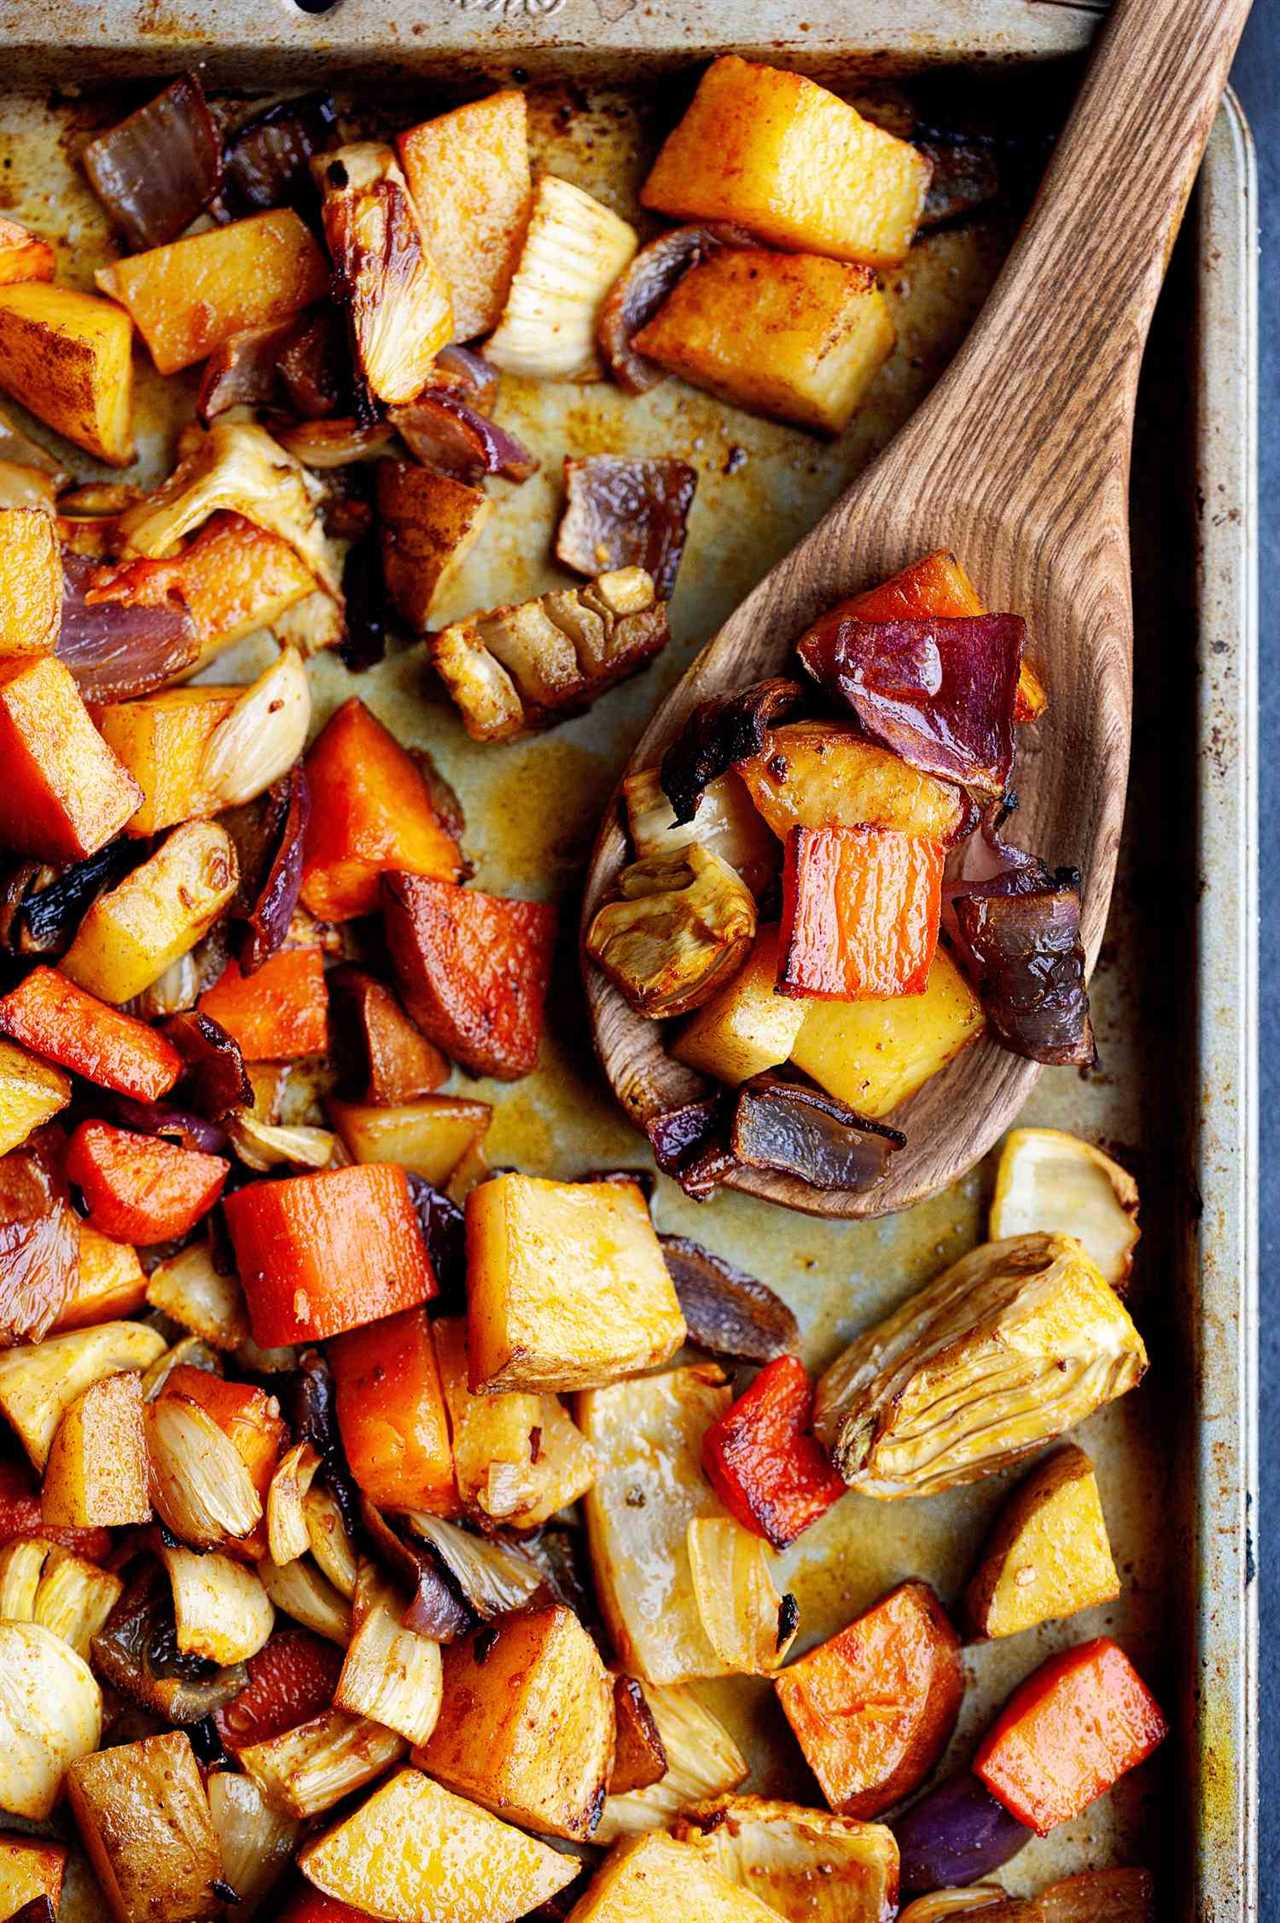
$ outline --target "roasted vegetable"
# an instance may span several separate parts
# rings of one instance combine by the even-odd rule
[[[726,55],[715,60],[702,78],[693,102],[663,148],[641,192],[642,204],[669,215],[739,221],[779,246],[890,267],[905,256],[922,211],[930,174],[929,163],[914,147],[877,126],[828,90],[795,73]]]
[[[642,1192],[634,1186],[610,1182],[558,1183],[515,1174],[500,1176],[473,1190],[467,1201],[469,1344],[471,1389],[486,1394],[509,1389],[538,1393],[592,1388],[669,1360],[684,1338],[686,1328]]]
[[[432,1734],[414,1758],[429,1775],[494,1812],[537,1832],[586,1842],[599,1819],[613,1750],[614,1722],[612,1683],[589,1636],[570,1609],[556,1605],[508,1618],[444,1650],[444,1700]]]
[[[264,1509],[252,1478],[236,1448],[208,1411],[190,1397],[167,1389],[143,1411],[155,1509],[174,1536],[192,1547],[202,1550],[245,1542],[260,1522]]]
[[[815,1427],[848,1484],[883,1499],[933,1493],[1010,1465],[1141,1380],[1147,1360],[1143,1342],[1124,1307],[1078,1243],[1065,1236],[1029,1235],[980,1247],[962,1258],[884,1322],[859,1336],[818,1382]]]
[[[63,576],[57,536],[49,516],[36,507],[0,507],[0,656],[52,653],[57,643],[61,624]]]
[[[672,1915],[696,1916],[700,1923],[776,1923],[777,1912],[747,1890],[734,1884],[699,1853],[665,1835],[644,1835],[618,1845],[598,1872],[573,1912],[574,1923],[615,1923],[616,1919]]]
[[[47,1902],[50,1923],[55,1923],[61,1896],[67,1851],[63,1844],[23,1835],[0,1835],[0,1905],[16,1923],[34,1923],[41,1899]]]
[[[1094,1145],[1062,1130],[1025,1128],[1010,1131],[1001,1150],[989,1220],[990,1239],[997,1240],[1036,1231],[1075,1235],[1112,1287],[1121,1292],[1128,1279],[1139,1234],[1137,1185],[1130,1173]]]
[[[93,1639],[103,1627],[125,1587],[121,1579],[70,1551],[42,1539],[12,1544],[0,1552],[0,1614],[7,1620],[32,1621],[67,1642],[87,1663]]]
[[[757,1534],[743,1528],[729,1517],[694,1518],[687,1527],[686,1542],[695,1600],[707,1639],[730,1673],[769,1674],[779,1667],[793,1641],[798,1619],[794,1599],[780,1596],[771,1577],[769,1553]]]
[[[353,1631],[335,1693],[335,1706],[353,1715],[369,1719],[394,1731],[407,1742],[421,1744],[429,1740],[440,1713],[443,1686],[440,1645],[402,1626],[405,1601],[371,1563],[361,1567],[353,1603]]]
[[[639,459],[597,454],[582,459],[566,458],[564,466],[566,503],[556,536],[556,558],[576,572],[592,577],[619,568],[641,567],[652,577],[659,600],[671,599],[685,541],[686,525],[696,486],[696,469],[677,459]]]
[[[217,1201],[230,1168],[225,1159],[89,1120],[77,1128],[68,1153],[67,1174],[80,1188],[89,1209],[91,1226],[114,1239],[143,1245],[184,1237]]]
[[[42,1515],[50,1524],[113,1527],[147,1523],[151,1518],[140,1376],[129,1370],[100,1378],[75,1399],[62,1417],[49,1450],[42,1492]]]
[[[267,1803],[281,1814],[300,1820],[325,1812],[348,1795],[376,1780],[405,1755],[406,1743],[393,1731],[333,1706],[314,1718],[238,1752],[238,1763],[260,1789]]]
[[[660,768],[660,781],[678,825],[691,822],[702,805],[705,792],[737,763],[758,755],[765,745],[771,725],[794,707],[804,692],[798,683],[783,676],[759,681],[734,694],[712,697],[699,703],[690,713],[679,735],[664,752]]]
[[[797,721],[769,729],[760,753],[738,764],[737,770],[755,805],[778,838],[785,841],[795,826],[813,830],[868,825],[952,843],[966,833],[973,822],[973,812],[960,788],[912,768],[897,755],[864,739],[854,727],[828,721]]]
[[[996,1038],[1014,1054],[1053,1065],[1095,1066],[1097,1057],[1086,986],[1087,964],[1080,932],[1081,899],[1078,872],[1066,868],[1037,881],[1024,869],[1020,874],[955,892],[952,907],[957,949],[978,990]]]
[[[744,1083],[735,1100],[728,1143],[734,1161],[746,1167],[770,1169],[792,1176],[819,1190],[842,1189],[857,1192],[873,1188],[883,1172],[888,1155],[903,1147],[906,1139],[899,1131],[863,1116],[833,1098],[807,1086],[765,1072]]]
[[[504,371],[541,379],[594,380],[602,373],[596,349],[596,325],[605,296],[637,249],[635,230],[579,187],[552,174],[542,174],[535,185],[528,226],[497,328],[485,345],[486,359]]]
[[[790,1923],[878,1923],[895,1908],[898,1883],[898,1849],[891,1832],[883,1826],[750,1795],[724,1795],[683,1810],[672,1829],[677,1840],[694,1846],[732,1882],[758,1896]]]
[[[715,1355],[756,1362],[768,1362],[799,1343],[798,1325],[790,1309],[765,1285],[691,1239],[673,1235],[662,1235],[659,1239],[687,1327],[687,1340]]]
[[[960,1640],[933,1591],[922,1582],[905,1582],[837,1635],[792,1664],[774,1681],[777,1698],[833,1811],[862,1819],[875,1816],[917,1788],[939,1758],[952,1733],[963,1696],[964,1678]]]
[[[0,1347],[15,1343],[39,1343],[55,1323],[71,1288],[78,1260],[79,1220],[72,1205],[63,1163],[64,1144],[59,1130],[37,1131],[24,1146],[0,1158]]]
[[[114,1321],[44,1339],[39,1345],[9,1350],[0,1355],[0,1409],[16,1432],[35,1467],[42,1472],[60,1422],[79,1396],[101,1379],[123,1371],[146,1368],[165,1351],[164,1339],[154,1330],[138,1322]]]
[[[790,1056],[807,1015],[805,1002],[778,992],[779,930],[775,927],[760,929],[749,957],[734,977],[694,1014],[670,1048],[675,1058],[734,1087],[763,1071],[782,1065]]]
[[[94,726],[68,667],[51,656],[18,657],[0,663],[0,758],[6,777],[0,792],[0,844],[49,862],[74,862],[97,852],[117,835],[143,797],[140,788],[123,769]]]
[[[225,1770],[210,1774],[206,1783],[211,1819],[218,1838],[221,1860],[220,1883],[235,1892],[237,1916],[253,1915],[292,1861],[299,1826],[270,1809],[257,1786],[243,1775]]]
[[[983,1033],[984,1019],[979,999],[944,947],[936,948],[923,994],[849,1003],[811,999],[802,1002],[803,1018],[790,1052],[791,1062],[830,1093],[865,1117],[878,1120],[890,1114]]]
[[[80,1229],[78,1263],[52,1331],[58,1334],[106,1320],[131,1316],[146,1303],[148,1282],[134,1248],[115,1242],[83,1224]]]
[[[332,145],[338,116],[333,101],[324,94],[310,93],[277,102],[241,123],[226,144],[223,196],[235,212],[245,214],[291,204],[307,214],[314,211],[317,196],[311,168],[312,157]]]
[[[1032,1832],[1008,1813],[975,1776],[965,1770],[930,1790],[892,1823],[899,1846],[902,1891],[936,1890],[947,1884],[967,1885],[1001,1867],[1030,1842]]]
[[[446,1184],[470,1148],[482,1140],[493,1114],[489,1104],[451,1096],[424,1096],[420,1101],[394,1106],[367,1106],[330,1099],[327,1110],[348,1152],[359,1163],[396,1162],[429,1184]]]
[[[456,1524],[425,1512],[413,1511],[406,1518],[414,1534],[430,1545],[437,1567],[446,1572],[451,1588],[461,1597],[472,1617],[488,1622],[518,1611],[536,1601],[546,1601],[549,1587],[544,1571],[530,1556],[509,1544],[468,1531]],[[459,1631],[450,1615],[438,1640],[451,1642]],[[421,1595],[406,1617],[406,1623],[416,1626],[422,1613]],[[422,1633],[432,1633],[424,1624]]]
[[[0,286],[0,388],[27,407],[39,419],[96,458],[119,468],[133,462],[131,328],[129,316],[111,301],[48,282],[29,281]]]
[[[98,726],[105,741],[142,790],[143,800],[128,824],[128,833],[144,837],[200,814],[218,812],[219,799],[203,785],[205,752],[211,739],[234,710],[241,689],[214,687],[182,688],[133,700],[108,703],[98,711]],[[301,750],[298,742],[290,759]]]
[[[111,1008],[68,981],[59,971],[39,965],[0,1001],[0,1028],[39,1054],[48,1056],[92,1082],[142,1101],[155,1101],[172,1087],[181,1072],[182,1058],[164,1037],[133,1016]]]
[[[0,217],[0,284],[6,285],[15,283],[53,280],[56,262],[53,247],[47,242],[38,238],[19,223],[7,217]]]
[[[587,705],[609,687],[640,669],[669,639],[666,607],[656,596],[653,581],[643,568],[626,567],[600,575],[586,587],[551,591],[534,600],[494,609],[446,627],[430,638],[431,660],[461,713],[466,730],[477,740],[503,740],[546,725]]]
[[[601,308],[597,324],[597,342],[611,374],[626,391],[636,394],[645,392],[665,379],[664,371],[633,348],[634,335],[646,325],[687,271],[720,247],[752,248],[758,244],[746,229],[729,223],[707,223],[664,230],[639,250],[615,282]]]
[[[325,1053],[328,1039],[328,1000],[322,956],[319,947],[292,947],[270,956],[251,974],[245,976],[236,960],[229,960],[217,982],[200,996],[198,1007],[233,1038],[244,1062],[287,1061]]]
[[[0,1622],[0,1807],[10,1814],[43,1822],[53,1812],[69,1768],[96,1750],[102,1734],[102,1691],[85,1661],[61,1637],[33,1622]]]
[[[776,874],[779,864],[779,847],[761,819],[740,779],[732,770],[715,777],[697,794],[689,820],[678,822],[656,767],[625,776],[622,787],[628,826],[636,856],[641,859],[672,853],[695,842],[733,867],[758,899]]]
[[[211,1552],[197,1553],[186,1547],[161,1545],[159,1554],[172,1586],[177,1645],[180,1651],[226,1667],[256,1655],[270,1637],[274,1620],[274,1610],[256,1574],[228,1556]]]
[[[450,590],[457,573],[494,510],[482,491],[460,479],[411,462],[383,459],[377,463],[376,495],[383,576],[392,603],[405,624],[416,633],[426,631],[434,604]]]
[[[320,1715],[331,1704],[344,1659],[332,1644],[302,1628],[282,1627],[246,1666],[243,1685],[216,1709],[215,1718],[220,1739],[232,1753],[265,1742]]]
[[[615,1746],[608,1786],[610,1798],[649,1788],[660,1782],[668,1771],[668,1759],[648,1698],[640,1683],[633,1677],[618,1674],[614,1680]]]
[[[222,825],[211,821],[190,821],[172,830],[152,855],[92,905],[59,967],[74,983],[105,1001],[120,1004],[145,991],[177,960],[197,944],[233,898],[239,878],[234,846]]]
[[[191,1923],[210,1914],[217,1905],[221,1857],[204,1786],[188,1737],[180,1730],[108,1749],[73,1763],[67,1779],[68,1795],[85,1847],[118,1923]]]
[[[421,1309],[411,1308],[337,1337],[330,1345],[329,1357],[337,1387],[337,1415],[349,1468],[369,1501],[382,1508],[455,1511],[457,1500],[443,1395],[430,1328]]]
[[[1082,1450],[1070,1444],[1053,1454],[1026,1479],[1000,1513],[966,1593],[966,1608],[973,1633],[984,1638],[1009,1635],[1115,1598],[1120,1592],[1092,1463]]]
[[[345,1080],[354,1091],[356,1103],[392,1108],[433,1092],[448,1078],[449,1066],[443,1055],[416,1029],[389,988],[361,969],[345,964],[331,971],[327,979],[333,1020],[333,1049]]]
[[[739,1399],[708,1428],[702,1444],[702,1464],[713,1489],[744,1528],[767,1539],[777,1549],[787,1548],[843,1494],[845,1486],[812,1436],[813,1387],[801,1362],[793,1355],[781,1355],[767,1364]]]
[[[520,441],[478,409],[461,393],[449,387],[428,387],[409,405],[391,410],[389,419],[417,462],[457,481],[476,486],[490,473],[518,483],[528,479],[540,466],[539,460]]]
[[[619,876],[620,898],[599,909],[586,936],[586,951],[635,1009],[655,1019],[682,1014],[701,1006],[741,969],[756,932],[756,903],[735,870],[695,842],[679,852],[631,863]]]
[[[689,1521],[718,1513],[718,1505],[699,1468],[703,1434],[729,1404],[731,1394],[718,1367],[701,1365],[616,1383],[580,1395],[576,1405],[577,1422],[597,1456],[597,1476],[584,1501],[594,1576],[602,1612],[622,1662],[645,1682],[667,1684],[724,1672],[724,1666],[707,1640],[694,1597],[686,1540]]]
[[[945,845],[938,840],[893,829],[859,826],[818,829],[793,828],[787,838],[780,931],[779,990],[790,996],[849,1001],[921,994],[925,989],[938,940]]]
[[[454,338],[464,342],[491,331],[502,313],[524,236],[532,198],[525,95],[511,87],[459,107],[400,135],[396,142],[429,252],[448,282],[452,298]]]
[[[195,1242],[154,1266],[146,1280],[146,1302],[218,1350],[236,1351],[249,1333],[243,1296],[236,1278],[219,1270],[207,1245]]]
[[[420,1923],[510,1923],[562,1889],[575,1875],[577,1862],[437,1785],[417,1770],[404,1769],[376,1791],[356,1811],[302,1850],[298,1862],[307,1879],[324,1893],[374,1915]]]

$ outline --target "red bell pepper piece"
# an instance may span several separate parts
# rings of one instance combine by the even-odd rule
[[[331,1707],[343,1661],[343,1650],[305,1629],[294,1627],[278,1630],[258,1653],[248,1659],[248,1680],[243,1688],[214,1714],[221,1742],[234,1753],[297,1727]]]
[[[310,1887],[301,1887],[294,1893],[279,1916],[278,1923],[374,1923],[368,1913],[360,1911],[342,1901]]]
[[[225,1029],[239,1046],[244,1061],[286,1061],[324,1053],[328,1046],[328,996],[320,947],[304,947],[279,951],[246,978],[235,960],[230,960],[218,981],[199,998],[198,1008]]]
[[[841,1000],[884,998],[924,993],[938,940],[945,847],[941,841],[890,829],[862,825],[811,830],[797,826],[788,837],[784,869],[778,988],[782,994]]]
[[[745,1528],[768,1539],[776,1549],[784,1549],[817,1520],[845,1491],[846,1486],[810,1432],[814,1391],[803,1365],[795,1356],[782,1356],[765,1365],[747,1390],[706,1430],[702,1453],[703,1469],[720,1499]]]
[[[1079,1815],[1121,1777],[1146,1759],[1169,1733],[1162,1712],[1125,1654],[1113,1640],[1103,1637],[1051,1656],[1016,1690],[979,1747],[973,1766],[976,1775],[1013,1816],[1040,1835]]]
[[[74,984],[55,969],[41,964],[0,1000],[0,1032],[35,1052],[103,1087],[142,1101],[156,1101],[172,1088],[183,1068],[182,1056],[164,1037],[145,1023],[107,1004]]]
[[[90,1209],[90,1226],[115,1240],[142,1246],[185,1236],[218,1199],[230,1167],[225,1159],[95,1121],[81,1123],[72,1137],[67,1158],[67,1177],[79,1186]]]

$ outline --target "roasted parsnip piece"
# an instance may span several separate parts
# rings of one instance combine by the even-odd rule
[[[330,1809],[342,1798],[375,1780],[402,1758],[408,1745],[393,1730],[335,1707],[306,1722],[237,1752],[240,1766],[258,1786],[269,1805],[283,1815],[302,1820]]]
[[[122,1526],[147,1523],[151,1518],[140,1374],[130,1371],[103,1376],[74,1401],[63,1415],[50,1447],[42,1491],[42,1516],[47,1525]]]
[[[452,110],[397,137],[399,152],[429,252],[447,280],[452,297],[454,338],[466,342],[493,329],[501,314],[524,237],[532,196],[525,94],[518,88],[509,88]]]
[[[0,388],[27,407],[35,416],[98,459],[120,468],[134,460],[132,433],[132,329],[128,315],[111,301],[51,283],[33,281],[0,286]]]
[[[966,1593],[966,1611],[973,1634],[985,1638],[1006,1636],[1114,1599],[1121,1592],[1092,1463],[1080,1448],[1069,1444],[1049,1456],[1016,1490],[999,1514]]]
[[[743,967],[756,933],[755,900],[736,871],[696,842],[675,853],[633,862],[618,877],[619,898],[605,904],[596,914],[586,935],[586,952],[611,979],[634,1009],[655,1019],[688,1013],[706,1003]]]
[[[797,1004],[805,1012],[790,1053],[790,1060],[829,1093],[870,1119],[885,1118],[982,1034],[986,1023],[978,995],[942,946],[935,951],[924,994],[858,1002],[806,1000]]]
[[[497,328],[485,345],[485,358],[507,372],[543,379],[594,380],[602,374],[595,339],[598,312],[612,284],[634,255],[638,242],[635,230],[579,187],[546,173],[537,181],[525,240]]]
[[[622,1836],[667,1829],[678,1812],[690,1804],[738,1788],[748,1773],[747,1762],[729,1732],[689,1688],[679,1685],[664,1687],[647,1686],[645,1693],[656,1729],[664,1768],[661,1777],[635,1789],[609,1795],[595,1836],[598,1842],[611,1842]]]
[[[84,1845],[118,1923],[192,1923],[217,1911],[221,1855],[202,1778],[189,1739],[183,1731],[173,1731],[99,1752],[71,1765],[67,1781],[68,1793]]]
[[[730,1881],[753,1892],[790,1923],[879,1923],[895,1909],[900,1855],[892,1831],[884,1826],[751,1795],[724,1795],[683,1810],[672,1827],[675,1838],[697,1849]]]
[[[194,948],[233,897],[239,878],[235,847],[223,825],[212,821],[190,821],[172,830],[152,855],[91,906],[60,964],[62,972],[81,988],[115,1005],[137,996],[157,981],[174,962]]]
[[[13,1815],[42,1821],[50,1815],[60,1795],[69,1767],[98,1749],[102,1723],[102,1699],[99,1685],[85,1660],[54,1632],[33,1622],[0,1621],[0,1807]]]
[[[1077,1241],[1061,1235],[1031,1234],[981,1246],[962,1258],[882,1323],[864,1332],[820,1378],[815,1407],[815,1428],[848,1484],[878,1498],[928,1494],[974,1480],[1012,1464],[1140,1381],[1147,1365],[1146,1347],[1122,1303]]]
[[[989,1234],[992,1241],[1039,1230],[1076,1236],[1113,1288],[1124,1291],[1139,1238],[1137,1184],[1128,1172],[1093,1144],[1067,1132],[1051,1129],[1026,1128],[1011,1131],[1003,1144],[990,1215]]]

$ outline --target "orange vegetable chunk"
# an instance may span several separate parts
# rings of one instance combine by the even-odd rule
[[[55,863],[76,861],[96,852],[117,835],[144,798],[141,788],[123,768],[93,724],[71,672],[52,655],[17,656],[0,663],[0,803],[0,845]]]
[[[774,1681],[779,1702],[832,1811],[862,1819],[872,1818],[915,1790],[936,1763],[954,1729],[965,1686],[960,1639],[931,1588],[918,1580],[901,1583],[845,1629],[786,1668]]]
[[[861,825],[826,829],[794,828],[788,838],[784,870],[778,989],[782,994],[851,1001],[923,994],[938,941],[945,844],[933,838]]]
[[[846,1492],[846,1485],[810,1431],[815,1390],[799,1358],[786,1354],[769,1361],[746,1390],[705,1432],[702,1449],[703,1471],[723,1503],[744,1528],[768,1539],[776,1550],[789,1546]]]
[[[0,215],[0,284],[34,281],[52,281],[55,270],[55,257],[53,248],[16,221]]]
[[[183,1069],[182,1056],[163,1036],[140,1020],[104,1003],[66,979],[58,970],[40,964],[0,1001],[0,1031],[37,1053],[103,1087],[142,1101],[156,1101],[171,1089]]]
[[[306,772],[311,792],[311,808],[305,843],[301,897],[307,909],[324,920],[339,921],[374,912],[379,907],[379,879],[384,870],[398,870],[454,882],[466,871],[457,841],[438,813],[417,763],[361,701],[353,696],[332,717],[306,756]]]
[[[80,1230],[78,1265],[66,1297],[50,1332],[56,1334],[106,1321],[130,1317],[145,1305],[147,1282],[135,1249],[98,1233],[86,1224]]]
[[[458,1502],[442,1383],[430,1329],[423,1311],[415,1308],[340,1335],[331,1345],[329,1357],[337,1385],[336,1407],[339,1426],[351,1471],[364,1493],[376,1505],[395,1509],[412,1508],[445,1515],[456,1513]]]
[[[82,1122],[72,1137],[67,1160],[67,1176],[80,1187],[90,1208],[90,1225],[115,1240],[146,1246],[186,1235],[219,1198],[229,1167],[226,1159],[183,1148],[159,1138],[142,1135],[98,1121]]]
[[[417,1305],[435,1295],[437,1286],[403,1168],[372,1163],[247,1186],[227,1198],[225,1210],[255,1341],[263,1347],[321,1340]]]
[[[464,342],[492,330],[499,321],[524,237],[532,196],[525,95],[513,87],[461,106],[398,136],[400,156],[428,250],[451,286],[455,338]]]
[[[281,950],[246,977],[235,959],[229,960],[220,979],[199,998],[198,1009],[220,1024],[238,1044],[244,1061],[286,1061],[324,1053],[328,1044],[328,998],[321,949],[317,946]]]
[[[1126,1655],[1112,1639],[1103,1637],[1058,1653],[1042,1664],[1014,1693],[980,1745],[973,1769],[992,1794],[1019,1820],[1040,1835],[1077,1816],[1154,1751],[1169,1731],[1160,1709]]]

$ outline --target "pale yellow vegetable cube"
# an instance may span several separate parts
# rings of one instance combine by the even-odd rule
[[[106,742],[143,791],[143,802],[127,824],[128,834],[145,837],[195,816],[215,811],[201,781],[205,752],[213,735],[246,690],[236,685],[176,689],[133,700],[108,703],[98,711],[97,724]]]
[[[0,1913],[11,1918],[26,1904],[46,1896],[57,1914],[60,1901],[67,1851],[63,1844],[32,1836],[0,1835]]]
[[[618,1844],[568,1918],[568,1923],[695,1923],[773,1923],[777,1923],[777,1912],[747,1890],[732,1883],[700,1852],[667,1836],[652,1833]]]
[[[113,302],[45,281],[0,286],[0,386],[49,426],[91,454],[115,466],[128,466],[135,457],[132,439],[132,329],[128,314]]]
[[[70,1407],[61,1419],[49,1453],[42,1493],[42,1518],[46,1524],[88,1527],[142,1525],[151,1520],[141,1378],[135,1371],[110,1374],[90,1386]]]
[[[760,930],[749,961],[723,990],[694,1014],[670,1048],[677,1060],[732,1086],[788,1060],[805,1018],[806,1003],[776,993],[778,962],[778,931],[776,926]]]
[[[789,1059],[831,1094],[869,1118],[878,1119],[890,1114],[982,1033],[985,1023],[978,996],[944,948],[937,949],[924,995],[855,1003],[810,1001]]]
[[[1085,1452],[1071,1443],[1054,1452],[1016,1489],[999,1514],[966,1594],[966,1611],[973,1633],[984,1638],[1005,1637],[1116,1598],[1121,1593],[1093,1466]]]
[[[175,828],[153,854],[90,907],[59,967],[75,983],[106,1002],[119,1004],[140,994],[196,945],[235,893],[239,875],[235,848],[225,828],[213,821],[192,821]]]
[[[71,1091],[69,1079],[54,1066],[34,1058],[16,1044],[0,1040],[0,1156],[23,1144],[33,1131],[68,1105]]]
[[[52,652],[60,636],[63,574],[57,531],[52,517],[36,506],[25,505],[0,508],[0,655]]]
[[[450,285],[455,339],[466,342],[494,328],[501,313],[524,236],[532,195],[525,95],[513,87],[461,106],[398,136],[400,157],[430,253]]]

